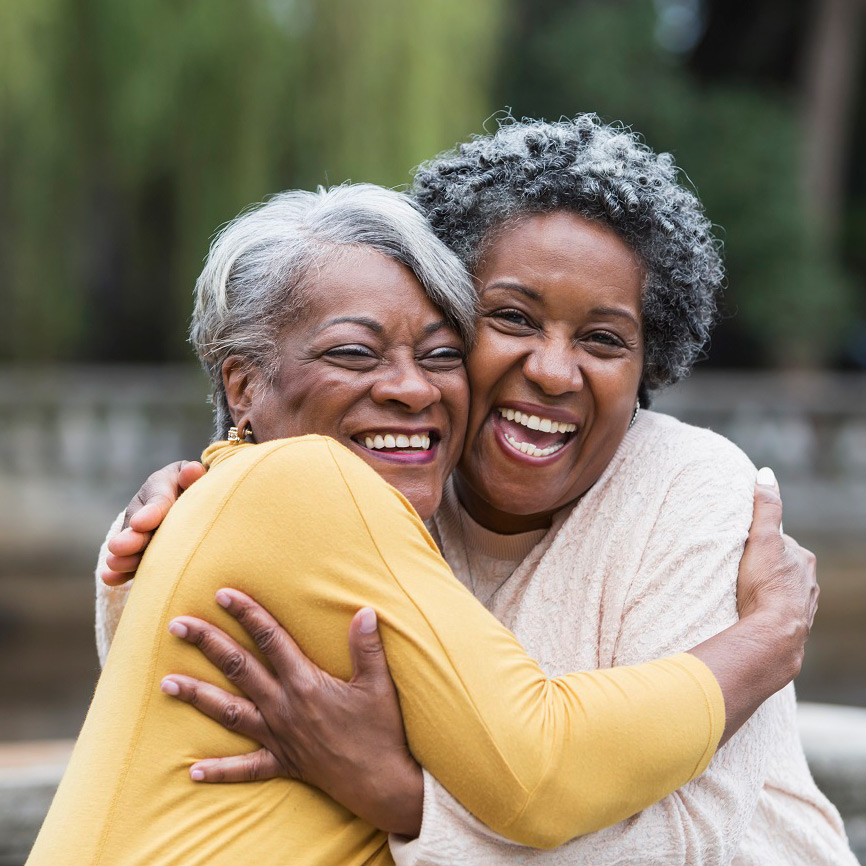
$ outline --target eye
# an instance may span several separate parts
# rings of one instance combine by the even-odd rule
[[[489,313],[488,317],[493,319],[502,324],[508,326],[515,328],[532,328],[533,324],[529,318],[521,310],[514,308],[502,308]]]
[[[591,341],[606,345],[619,347],[624,345],[624,341],[616,335],[607,331],[598,331],[593,333],[588,337]]]
[[[463,364],[465,359],[464,353],[461,349],[451,346],[446,346],[442,347],[438,347],[427,353],[420,359],[420,363],[430,369],[442,370],[447,369],[453,369]]]
[[[353,344],[340,346],[327,350],[324,354],[331,357],[375,357],[375,353],[367,347],[359,344]]]
[[[616,334],[612,332],[604,330],[600,330],[591,332],[582,338],[585,344],[594,352],[601,355],[618,355],[620,351],[626,348],[626,342]]]
[[[379,359],[378,355],[367,346],[360,344],[346,344],[331,348],[322,353],[322,357],[340,366],[357,369],[367,369],[375,365]]]

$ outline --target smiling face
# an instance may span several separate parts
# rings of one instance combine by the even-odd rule
[[[498,532],[519,532],[548,525],[553,512],[580,497],[596,482],[613,456],[629,426],[642,373],[644,350],[641,316],[642,267],[634,253],[612,230],[564,210],[527,217],[500,232],[487,249],[476,274],[480,295],[479,337],[467,363],[472,397],[465,446],[459,469],[458,488],[461,500],[478,522]]]
[[[259,388],[254,376],[242,390],[251,403],[244,413],[258,441],[315,433],[331,436],[354,452],[408,498],[423,519],[429,517],[440,503],[442,487],[461,451],[468,404],[468,389],[463,359],[463,344],[408,268],[369,248],[346,248],[319,269],[313,286],[306,291],[303,317],[286,329],[280,341],[278,370],[274,382]],[[231,375],[224,370],[228,394],[232,394]]]

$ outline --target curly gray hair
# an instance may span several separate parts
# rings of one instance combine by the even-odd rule
[[[565,209],[608,225],[638,254],[646,269],[642,301],[645,341],[645,359],[640,401],[647,406],[650,391],[684,378],[708,342],[724,277],[719,247],[698,198],[680,183],[677,168],[670,154],[656,154],[631,131],[620,126],[606,125],[595,114],[581,114],[572,120],[557,122],[505,119],[495,133],[478,136],[418,167],[411,190],[439,237],[458,254],[470,271],[474,271],[496,230],[523,215]]]
[[[370,184],[347,184],[317,191],[285,191],[239,215],[216,235],[195,288],[196,299],[189,337],[212,382],[216,439],[225,437],[231,422],[222,373],[223,362],[231,355],[242,356],[272,379],[276,372],[279,334],[303,312],[305,294],[314,286],[318,268],[347,247],[369,247],[408,267],[469,348],[474,337],[476,298],[469,276],[457,257],[434,235],[419,209],[406,195]]]

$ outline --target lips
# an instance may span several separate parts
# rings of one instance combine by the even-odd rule
[[[501,407],[497,409],[498,416],[494,419],[498,437],[508,451],[515,452],[533,459],[549,458],[561,451],[573,437],[577,430],[578,423],[550,417],[544,414],[521,410],[510,407]]]

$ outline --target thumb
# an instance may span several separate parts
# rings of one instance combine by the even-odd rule
[[[378,628],[377,616],[373,608],[365,607],[356,613],[351,623],[349,633],[349,650],[353,668],[352,683],[373,685],[383,678],[390,682],[390,675]]]
[[[178,476],[178,485],[182,490],[186,490],[194,483],[206,475],[206,469],[199,461],[183,461]]]
[[[750,536],[763,534],[780,536],[782,529],[782,513],[783,507],[778,485],[773,471],[769,467],[764,467],[759,470],[757,475],[754,496],[754,509],[752,526],[750,530]]]

